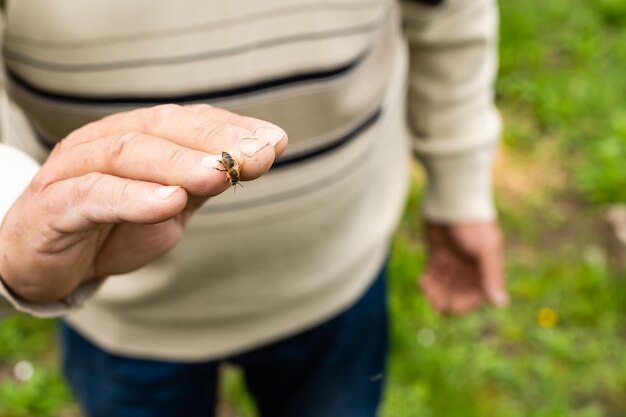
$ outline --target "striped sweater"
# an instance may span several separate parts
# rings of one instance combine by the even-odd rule
[[[493,0],[450,0],[443,2],[407,2],[401,6],[391,0],[273,0],[269,1],[137,0],[45,1],[7,1],[4,38],[5,90],[1,101],[2,139],[0,162],[11,158],[12,164],[0,164],[0,187],[7,190],[0,204],[0,213],[7,209],[37,167],[25,157],[15,162],[16,147],[41,163],[53,145],[77,127],[111,113],[152,104],[203,102],[276,123],[289,133],[289,147],[268,174],[234,194],[228,192],[212,199],[195,214],[178,246],[160,260],[133,273],[108,278],[94,295],[96,284],[83,285],[72,296],[53,305],[29,305],[14,299],[0,284],[0,291],[15,308],[41,315],[65,313],[76,328],[95,343],[114,352],[160,358],[195,359],[219,357],[248,349],[314,325],[347,307],[364,293],[387,254],[389,240],[402,210],[408,182],[409,155],[416,153],[426,168],[429,180],[423,211],[430,220],[448,222],[484,220],[494,217],[490,188],[490,164],[499,133],[499,120],[493,104],[493,80],[495,75],[497,18]]]

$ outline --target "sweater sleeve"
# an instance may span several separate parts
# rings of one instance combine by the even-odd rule
[[[497,42],[498,18],[495,0],[454,0],[430,1],[404,1],[403,6],[404,25],[410,49],[408,108],[409,125],[413,134],[413,149],[425,168],[429,180],[423,207],[424,216],[431,221],[451,222],[492,220],[495,216],[491,187],[491,167],[501,128],[500,118],[494,104],[494,84],[497,67]]]

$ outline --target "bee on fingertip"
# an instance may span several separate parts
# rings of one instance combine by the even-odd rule
[[[236,188],[236,184],[243,188],[243,186],[240,182],[240,166],[232,156],[228,152],[224,151],[222,153],[222,158],[218,161],[225,169],[221,169],[216,167],[215,169],[222,172],[226,172],[226,178],[225,182],[230,182],[230,184]]]

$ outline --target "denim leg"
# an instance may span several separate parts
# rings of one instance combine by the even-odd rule
[[[173,417],[177,416],[194,417],[214,417],[216,404],[217,362],[192,363],[159,361],[124,357],[106,352],[93,345],[65,323],[62,322],[60,331],[62,350],[62,364],[65,375],[76,397],[89,417]]]
[[[388,342],[388,327],[385,274],[383,270],[370,288],[356,304],[336,317],[310,330],[278,342],[229,359],[243,368],[249,390],[255,398],[262,417],[375,417],[382,393]]]

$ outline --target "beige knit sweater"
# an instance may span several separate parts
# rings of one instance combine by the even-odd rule
[[[0,282],[0,311],[14,308],[42,316],[68,313],[69,322],[95,343],[117,353],[160,358],[201,359],[236,353],[285,336],[320,322],[350,305],[366,290],[387,254],[389,240],[403,207],[408,181],[408,163],[412,148],[423,162],[430,178],[423,211],[430,220],[452,222],[492,219],[494,215],[490,189],[490,164],[499,133],[499,119],[492,100],[496,60],[497,19],[494,0],[449,0],[437,7],[407,1],[402,11],[393,0],[271,0],[267,1],[145,0],[9,1],[5,15],[4,60],[7,70],[1,110],[2,142],[9,146],[0,146],[0,216],[6,211],[38,167],[16,149],[42,163],[49,148],[75,128],[112,112],[164,102],[205,102],[273,122],[288,131],[290,145],[270,173],[235,193],[227,192],[208,202],[193,218],[181,243],[162,259],[138,271],[83,285],[69,298],[47,305],[33,305],[14,298]],[[399,15],[404,14],[404,35]]]

